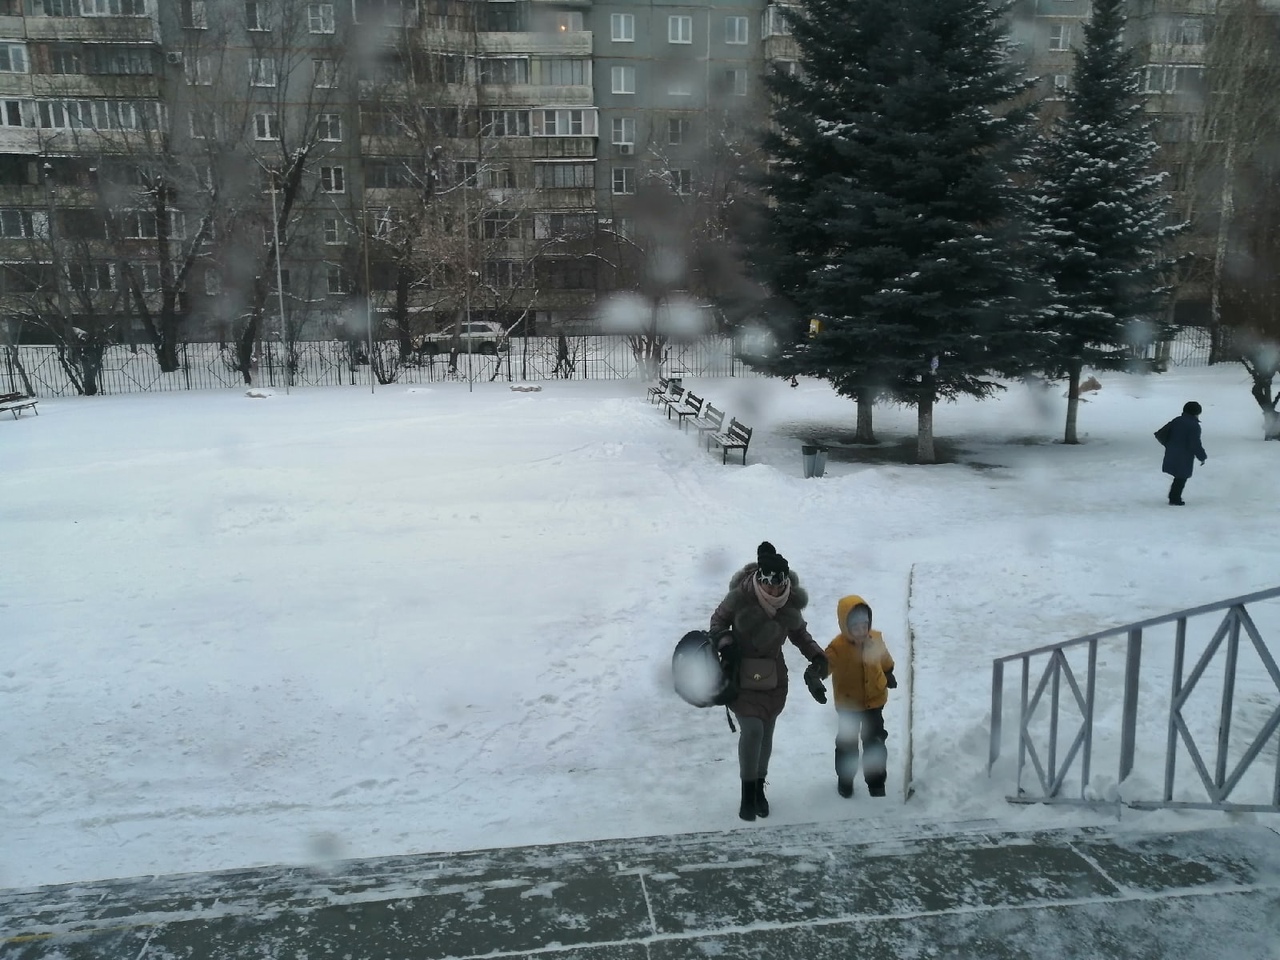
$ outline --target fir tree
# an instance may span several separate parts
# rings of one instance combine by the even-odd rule
[[[1000,12],[983,0],[811,0],[793,20],[802,74],[771,77],[775,129],[765,145],[776,161],[764,184],[772,204],[765,213],[766,233],[756,246],[757,263],[775,288],[796,305],[800,317],[787,332],[791,345],[772,366],[780,374],[802,373],[827,379],[841,394],[861,399],[874,390],[918,409],[918,460],[933,461],[932,413],[937,399],[987,395],[999,387],[990,373],[1021,371],[1030,359],[1028,315],[1022,304],[1024,273],[1012,227],[1016,205],[1011,173],[1026,130],[1025,114],[1009,108],[1022,86],[1009,58]],[[822,323],[818,335],[805,339],[802,324],[810,317]]]
[[[1067,91],[1065,115],[1055,122],[1037,150],[1036,184],[1029,203],[1039,234],[1043,273],[1053,284],[1053,299],[1045,314],[1050,352],[1044,368],[1049,376],[1068,380],[1068,407],[1064,441],[1076,444],[1080,378],[1083,368],[1120,369],[1133,365],[1133,349],[1155,339],[1165,324],[1166,278],[1172,263],[1165,253],[1167,241],[1178,228],[1167,222],[1168,199],[1161,187],[1162,174],[1152,171],[1152,161],[1157,150],[1140,96],[1140,69],[1121,40],[1125,21],[1121,0],[1094,0],[1091,19],[1084,27],[1084,47],[1076,51],[1072,90]]]

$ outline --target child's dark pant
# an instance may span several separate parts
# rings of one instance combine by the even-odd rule
[[[870,787],[883,785],[886,779],[887,751],[885,744],[887,734],[883,719],[883,707],[861,711],[837,708],[838,722],[835,752],[835,762],[838,779],[852,781],[857,772],[859,764],[859,738],[862,746],[862,770],[866,784]]]

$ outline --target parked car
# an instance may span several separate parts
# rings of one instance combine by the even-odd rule
[[[460,352],[470,352],[484,354],[493,354],[510,349],[508,334],[500,324],[490,321],[464,321],[456,328],[452,325],[440,331],[425,335],[417,346],[420,353],[434,353],[447,352],[456,340]]]

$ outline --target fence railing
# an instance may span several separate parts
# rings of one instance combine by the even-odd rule
[[[287,344],[263,342],[254,385],[266,387],[364,385],[383,383],[416,384],[452,380],[532,381],[558,379],[623,379],[649,376],[625,336],[566,336],[563,347],[557,337],[511,339],[509,349],[497,353],[415,354],[403,359],[395,341],[375,342],[372,358],[365,343],[344,341],[300,341]],[[162,372],[152,350],[144,345],[107,347],[97,379],[99,393],[115,394],[243,387],[246,381],[236,367],[234,344],[188,343],[180,346],[178,371]],[[57,346],[26,345],[0,347],[0,390],[54,397],[79,393],[63,364]],[[665,345],[662,371],[690,376],[721,377],[754,375],[737,355],[731,338],[710,337]]]
[[[1091,804],[1109,800],[1137,808],[1191,808],[1280,813],[1280,668],[1253,614],[1262,607],[1280,628],[1280,610],[1262,605],[1280,597],[1280,587],[1135,623],[993,660],[989,775],[1001,756],[1006,663],[1021,664],[1016,794],[1007,798],[1013,802]],[[1105,753],[1114,754],[1118,787],[1133,775],[1140,748],[1145,762],[1154,758],[1147,742],[1138,743],[1142,734],[1164,740],[1161,796],[1139,797],[1102,796],[1093,782],[1099,758],[1098,741],[1103,734],[1111,741]],[[1109,670],[1099,691],[1099,646],[1118,636],[1125,638],[1123,671],[1119,679]],[[1144,665],[1144,638],[1158,628],[1173,627],[1173,638],[1156,652],[1171,654],[1171,660],[1149,658]],[[1221,682],[1216,723],[1203,695],[1196,698],[1197,710],[1187,710],[1194,696],[1212,683]],[[1275,737],[1274,770],[1265,782],[1259,772],[1264,750]],[[1083,687],[1069,660],[1069,650],[1085,649]],[[1167,709],[1150,710],[1163,679],[1169,692]],[[1248,775],[1255,795],[1250,801],[1231,798]],[[1177,765],[1180,743],[1195,775],[1179,777]],[[1241,654],[1252,649],[1256,666],[1246,674],[1240,672]],[[1079,796],[1064,796],[1067,779],[1078,774]],[[1190,644],[1200,649],[1190,673],[1183,676]],[[1215,751],[1207,764],[1200,745],[1207,738]],[[1023,785],[1028,760],[1036,776],[1034,785]],[[1033,661],[1045,663],[1032,690]],[[1105,681],[1120,679],[1117,717],[1115,691]],[[1233,724],[1247,728],[1244,738],[1232,738]],[[1063,732],[1073,713],[1079,716],[1079,726]],[[1201,790],[1207,799],[1180,799]],[[1146,703],[1145,723],[1139,728],[1140,708]]]

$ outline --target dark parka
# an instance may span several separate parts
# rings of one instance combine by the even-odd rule
[[[1171,421],[1169,435],[1166,442],[1162,466],[1162,471],[1176,479],[1187,479],[1192,476],[1194,460],[1198,458],[1202,460],[1207,457],[1201,443],[1201,426],[1197,417],[1192,414],[1183,414]]]
[[[743,690],[728,706],[739,718],[750,717],[767,721],[775,718],[782,712],[787,698],[788,676],[783,651],[784,642],[789,639],[810,662],[826,662],[822,647],[811,637],[802,613],[809,599],[793,570],[790,575],[791,590],[788,602],[771,618],[762,607],[755,593],[753,575],[757,565],[753,563],[734,574],[730,581],[730,590],[710,618],[711,632],[718,632],[732,625],[741,658],[772,658],[776,660],[778,683],[774,689],[766,691]]]

